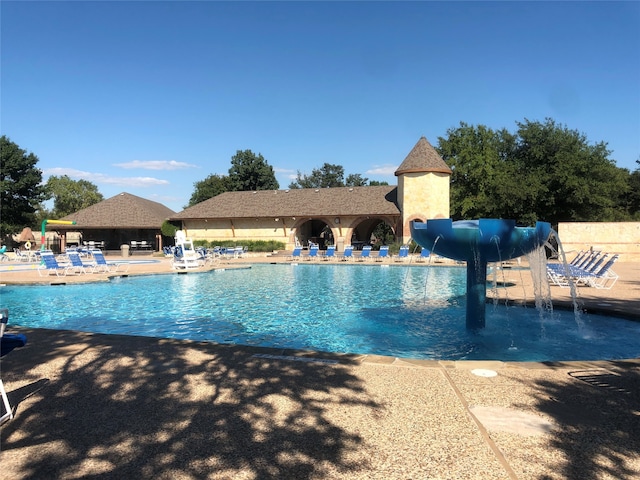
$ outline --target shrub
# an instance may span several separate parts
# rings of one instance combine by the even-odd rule
[[[243,241],[229,240],[214,240],[210,241],[204,240],[194,240],[194,246],[202,246],[208,248],[212,248],[217,246],[222,247],[229,247],[246,246],[250,252],[271,252],[275,250],[284,250],[286,246],[285,242],[277,241],[270,241],[258,240],[254,241],[250,240]]]
[[[407,244],[400,243],[396,242],[389,244],[389,253],[393,255],[397,255],[399,253],[400,247]],[[408,245],[409,247],[409,252],[410,254],[418,252],[419,254],[420,250],[420,247],[412,240],[411,239]]]
[[[171,237],[175,237],[175,233],[177,232],[178,228],[178,227],[174,225],[167,221],[166,222],[165,220],[161,226],[161,232],[164,236]]]

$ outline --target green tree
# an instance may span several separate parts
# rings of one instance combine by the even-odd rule
[[[51,218],[61,218],[100,202],[104,199],[102,194],[100,194],[96,185],[91,182],[84,180],[75,181],[66,175],[60,177],[56,176],[50,176],[46,184],[46,188],[49,195],[54,199],[53,210],[50,212]]]
[[[238,150],[231,160],[231,167],[229,170],[229,190],[236,191],[275,190],[279,189],[279,184],[276,179],[274,171],[261,154],[256,155],[250,150],[246,150],[242,151]]]
[[[527,183],[520,188],[532,190],[532,204],[530,210],[538,219],[547,221],[555,225],[559,222],[568,221],[617,221],[623,219],[628,213],[621,207],[624,197],[628,192],[628,171],[617,167],[614,161],[609,158],[610,153],[605,142],[590,144],[585,136],[577,131],[555,123],[552,119],[546,119],[544,123],[527,121],[518,124],[518,144],[514,160],[519,170],[525,172]]]
[[[545,220],[555,225],[563,221],[615,221],[630,217],[622,199],[629,190],[628,171],[615,166],[604,143],[589,144],[585,136],[564,126],[558,125],[551,118],[543,122],[519,122],[517,132],[512,134],[505,130],[494,131],[484,126],[470,126],[462,122],[458,128],[448,130],[448,138],[439,138],[438,152],[453,171],[451,179],[451,212],[454,219],[487,217],[492,218],[512,218],[523,224],[531,224],[536,220]]]
[[[313,169],[311,175],[302,174],[299,170],[297,173],[297,177],[295,181],[289,184],[289,188],[293,189],[302,188],[316,188],[339,187],[345,186],[344,177],[344,168],[339,165],[324,163],[322,167]]]
[[[439,145],[437,149],[442,157],[452,170],[451,183],[451,217],[457,219],[488,217],[495,218],[522,218],[526,214],[520,210],[520,206],[530,202],[526,191],[518,187],[518,175],[512,162],[515,140],[514,136],[503,130],[497,132],[485,126],[476,127],[461,123],[458,128],[448,130],[446,139],[439,138]]]
[[[46,200],[46,193],[42,181],[42,171],[36,167],[39,158],[32,153],[28,153],[4,135],[0,137],[0,154],[1,158],[0,171],[0,234],[5,243],[10,235],[18,232],[26,226],[33,227],[36,222],[35,213],[40,204]]]
[[[638,168],[629,175],[629,195],[627,198],[627,209],[631,220],[640,221],[640,160],[635,161],[638,166]]]
[[[179,229],[177,226],[165,220],[162,224],[161,227],[161,234],[167,237],[174,237],[176,233]]]
[[[345,181],[345,186],[354,187],[362,186],[366,186],[369,179],[365,177],[362,177],[361,174],[351,174],[349,175],[348,175]]]
[[[388,182],[384,181],[380,181],[373,180],[369,181],[369,186],[385,186],[389,185]]]
[[[229,177],[212,174],[205,179],[194,183],[194,191],[186,208],[202,202],[230,190],[229,183]]]
[[[372,234],[376,239],[376,244],[378,249],[382,245],[389,245],[395,242],[395,235],[392,228],[384,222],[379,222],[374,228]]]

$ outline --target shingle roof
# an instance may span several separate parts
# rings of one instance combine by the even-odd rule
[[[396,176],[407,173],[432,172],[451,174],[452,171],[425,137],[421,137],[402,163],[395,172]]]
[[[76,220],[76,226],[55,225],[55,230],[70,229],[95,228],[160,228],[164,221],[176,213],[162,204],[127,193],[121,193],[117,195],[67,216],[60,220]]]
[[[397,203],[397,186],[367,186],[365,187],[342,187],[315,189],[302,189],[226,192],[188,208],[170,218],[177,220],[211,218],[249,218],[299,216],[393,215],[400,213]]]

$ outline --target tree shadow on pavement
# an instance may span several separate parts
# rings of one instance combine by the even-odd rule
[[[603,364],[603,368],[577,367],[569,371],[567,381],[562,383],[548,380],[538,381],[536,385],[536,410],[553,418],[558,427],[550,446],[564,454],[565,462],[558,478],[572,480],[585,480],[611,478],[622,480],[639,478],[638,457],[640,448],[640,363],[620,361]],[[544,475],[543,480],[552,478]]]
[[[40,330],[26,330],[30,344],[3,364],[3,371],[11,374],[14,385],[21,384],[23,388],[49,377],[49,382],[20,403],[16,417],[2,428],[3,470],[14,478],[296,478],[325,478],[339,471],[341,475],[367,469],[366,448],[362,450],[363,439],[357,431],[348,431],[342,422],[336,422],[334,413],[344,416],[353,408],[371,409],[373,416],[380,407],[368,395],[361,380],[353,374],[353,360],[342,356],[337,364],[256,357],[251,349],[229,346],[136,337],[111,336]],[[49,349],[28,347],[41,344],[50,345]]]

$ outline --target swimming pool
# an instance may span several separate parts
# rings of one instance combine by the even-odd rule
[[[579,360],[632,358],[640,356],[640,323],[596,315],[584,315],[578,323],[571,312],[539,313],[535,308],[487,306],[487,328],[475,333],[465,329],[465,270],[458,267],[367,266],[285,264],[281,265],[254,265],[250,268],[200,273],[142,276],[117,278],[107,283],[74,284],[55,286],[6,286],[1,289],[0,306],[11,311],[11,324],[31,327],[209,341],[246,345],[351,353],[387,355],[403,358],[470,360],[488,359],[508,361]]]

